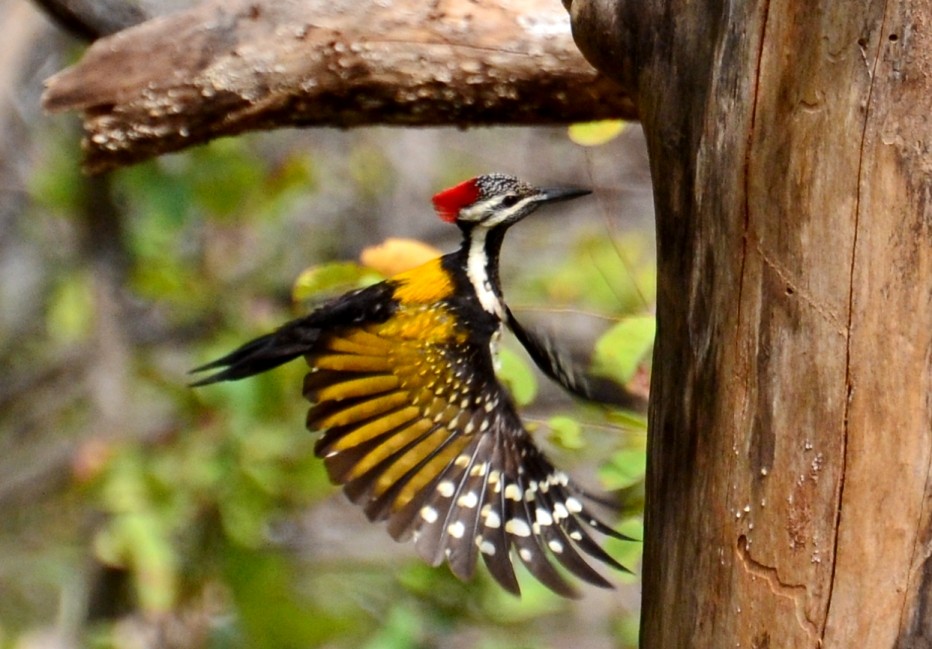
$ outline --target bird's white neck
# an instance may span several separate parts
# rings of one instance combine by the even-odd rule
[[[488,232],[485,228],[475,228],[471,234],[469,241],[466,272],[479,300],[480,304],[485,311],[496,316],[500,319],[504,319],[504,311],[499,293],[498,294],[490,269],[490,263],[497,263],[497,260],[491,260],[485,245]]]

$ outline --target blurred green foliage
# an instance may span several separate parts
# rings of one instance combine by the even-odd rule
[[[298,303],[307,303],[309,308],[324,297],[333,296],[380,281],[382,277],[377,273],[354,262],[333,262],[326,264],[313,266],[306,269],[299,275],[294,284],[292,291],[292,299]]]
[[[508,389],[518,406],[525,406],[532,403],[537,394],[538,390],[536,377],[531,368],[524,357],[510,347],[504,347],[499,350],[499,366],[497,372],[498,377]]]
[[[102,598],[125,597],[118,608],[149,622],[183,618],[201,632],[198,646],[227,649],[329,646],[398,649],[443,646],[451,633],[485,649],[560,646],[569,604],[523,573],[520,601],[503,592],[482,572],[474,582],[462,585],[444,568],[429,568],[408,553],[381,553],[392,541],[381,529],[366,558],[340,557],[339,548],[306,547],[299,539],[306,510],[336,495],[313,451],[314,436],[303,430],[302,367],[297,363],[249,380],[190,391],[179,379],[179,369],[210,359],[295,315],[293,305],[378,279],[373,271],[342,261],[313,265],[289,287],[275,249],[290,242],[280,233],[284,213],[315,190],[315,162],[304,154],[257,155],[255,137],[220,142],[115,173],[110,181],[122,222],[129,261],[126,288],[134,302],[152,305],[169,335],[139,343],[134,352],[127,389],[147,405],[132,411],[133,419],[164,411],[157,434],[100,435],[82,444],[68,495],[74,507],[94,513],[72,541],[79,546],[85,536],[92,550],[90,582],[99,569],[113,570],[128,580],[131,588],[103,593]],[[636,236],[614,237],[602,232],[583,235],[570,257],[529,283],[516,298],[597,312],[614,323],[595,343],[594,369],[624,383],[647,371],[654,324],[643,295],[651,295],[655,285],[646,241]],[[515,345],[503,350],[501,376],[561,461],[577,455],[597,467],[601,487],[635,495],[644,473],[644,417],[593,406],[538,404],[539,377]],[[65,350],[90,336],[97,313],[95,285],[90,269],[77,267],[61,275],[45,311],[45,331],[57,347]],[[74,172],[75,151],[52,146],[31,187],[39,206],[67,218],[79,212],[86,181]],[[359,185],[370,189],[391,176],[377,148],[354,150]],[[98,623],[86,637],[88,646],[117,649],[127,646],[119,617]],[[620,648],[636,644],[637,610],[618,610],[611,623]],[[625,566],[638,567],[640,544],[611,541],[609,549]],[[620,529],[635,539],[642,535],[637,507],[628,505]],[[0,622],[0,646],[29,624],[27,615],[21,625]],[[78,567],[88,560],[78,551],[59,559],[56,565]],[[292,530],[298,541],[280,540],[280,529]],[[617,584],[634,577],[610,575]]]
[[[612,327],[596,342],[594,360],[594,371],[613,379],[623,385],[629,383],[634,377],[636,371],[653,345],[655,330],[655,318],[651,315],[629,316]]]
[[[50,296],[45,325],[46,333],[58,345],[67,345],[86,338],[91,331],[94,315],[94,300],[92,279],[87,272],[77,272],[61,279]]]

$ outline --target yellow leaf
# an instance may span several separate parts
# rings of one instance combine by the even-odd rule
[[[363,249],[360,258],[362,265],[373,269],[389,277],[416,267],[441,255],[440,251],[429,245],[414,239],[388,238],[381,244]]]
[[[590,122],[573,124],[568,129],[568,135],[571,141],[582,146],[596,146],[607,143],[619,135],[626,128],[626,123],[622,120],[603,120]]]

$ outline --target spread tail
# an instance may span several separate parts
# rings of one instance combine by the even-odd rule
[[[220,370],[191,384],[192,388],[223,381],[237,380],[258,374],[282,365],[310,351],[320,335],[320,329],[308,326],[299,320],[287,324],[275,331],[250,341],[228,354],[211,362],[191,370],[191,374],[212,370]]]

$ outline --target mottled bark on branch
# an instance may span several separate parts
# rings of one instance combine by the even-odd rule
[[[516,0],[476,3],[454,0],[427,3],[410,0],[387,2],[296,0],[215,0],[183,13],[161,17],[94,43],[77,65],[49,79],[45,102],[47,110],[83,110],[88,168],[95,171],[179,149],[220,136],[273,127],[324,125],[347,127],[369,124],[426,125],[554,124],[614,117],[634,117],[633,104],[617,85],[596,73],[573,45],[567,14],[557,1]]]

